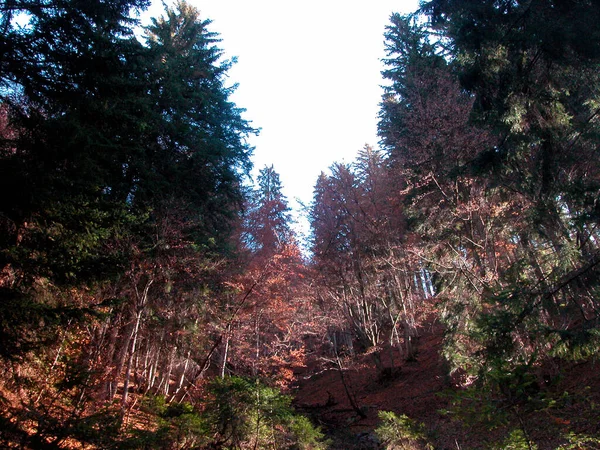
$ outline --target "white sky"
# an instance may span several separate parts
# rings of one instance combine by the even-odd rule
[[[227,57],[238,56],[238,62],[229,72],[231,84],[240,83],[231,100],[248,111],[243,116],[262,132],[250,141],[255,148],[253,160],[256,174],[263,166],[272,164],[278,173],[291,206],[296,207],[296,197],[307,204],[311,201],[314,184],[320,172],[326,171],[334,161],[352,161],[364,144],[377,145],[377,116],[381,94],[381,60],[384,56],[383,33],[392,12],[408,13],[418,9],[418,0],[386,0],[354,1],[332,0],[188,0],[201,11],[202,19],[212,19],[210,30],[219,33],[222,39],[220,46]],[[163,11],[161,1],[154,0],[150,15],[161,15]]]

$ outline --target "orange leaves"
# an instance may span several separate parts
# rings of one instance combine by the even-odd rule
[[[294,243],[286,243],[269,255],[263,251],[249,259],[245,267],[224,284],[238,293],[230,307],[230,326],[228,354],[228,365],[235,368],[235,373],[239,375],[260,375],[273,380],[281,387],[289,385],[294,377],[294,368],[301,367],[304,363],[304,334],[311,326],[308,316],[311,310],[306,292],[306,268],[303,264],[298,246]]]
[[[304,346],[296,349],[292,349],[284,353],[273,354],[269,359],[269,367],[266,374],[272,379],[279,388],[284,389],[288,388],[295,379],[295,372],[297,369],[306,367],[306,356]]]
[[[550,415],[550,417],[555,424],[560,425],[566,426],[571,424],[571,421],[567,419],[562,419],[564,418],[557,417]]]

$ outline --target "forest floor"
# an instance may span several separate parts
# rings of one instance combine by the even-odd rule
[[[294,392],[296,408],[313,419],[323,430],[331,441],[333,450],[377,449],[382,447],[374,432],[379,423],[378,411],[389,411],[404,415],[424,425],[428,439],[435,449],[528,448],[509,446],[506,440],[509,432],[516,429],[524,430],[531,443],[535,442],[539,450],[562,448],[581,449],[600,449],[600,439],[596,443],[584,442],[578,445],[564,437],[569,433],[600,438],[600,366],[600,362],[572,363],[540,368],[540,379],[550,373],[554,379],[550,386],[543,386],[543,406],[523,407],[516,405],[495,411],[505,415],[505,419],[489,417],[495,423],[493,427],[482,417],[455,418],[452,413],[452,401],[460,390],[447,374],[440,353],[443,337],[443,329],[439,323],[433,322],[422,329],[418,341],[418,353],[414,361],[407,362],[402,359],[399,350],[384,349],[380,355],[387,376],[382,377],[376,367],[373,355],[361,355],[348,364],[343,372],[348,390],[364,417],[352,406],[338,370],[334,368],[322,371],[311,376],[302,374]],[[473,409],[474,416],[480,414],[480,410]],[[470,399],[472,404],[478,403],[477,399]]]

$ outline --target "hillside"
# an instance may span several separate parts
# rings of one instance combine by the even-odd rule
[[[564,437],[569,432],[582,436],[598,436],[600,432],[600,390],[599,363],[591,361],[579,364],[554,362],[536,370],[542,386],[534,395],[545,402],[538,402],[538,407],[522,405],[520,419],[513,414],[506,422],[499,420],[494,430],[488,429],[486,420],[465,422],[453,419],[453,414],[447,412],[452,406],[452,396],[462,391],[458,386],[458,377],[452,379],[447,376],[440,354],[444,329],[434,321],[421,329],[416,360],[405,363],[396,353],[393,376],[383,377],[379,375],[371,355],[362,355],[355,362],[348,361],[344,375],[351,392],[366,417],[361,418],[352,407],[345,392],[338,370],[332,368],[300,379],[295,394],[295,404],[298,410],[308,415],[323,428],[332,442],[332,449],[358,449],[363,450],[384,448],[373,431],[381,422],[378,416],[378,411],[391,411],[402,414],[425,425],[426,433],[435,449],[528,448],[524,447],[510,447],[506,441],[508,430],[518,429],[523,423],[530,439],[539,450],[549,450],[559,448],[586,449],[600,448],[600,441],[569,444]],[[381,354],[385,367],[391,368],[390,348]],[[421,448],[409,446],[404,448]]]

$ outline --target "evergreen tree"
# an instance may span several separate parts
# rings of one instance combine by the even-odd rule
[[[97,436],[98,421],[112,419],[111,411],[96,414],[92,402],[113,399],[117,386],[123,386],[122,409],[114,417],[122,420],[130,405],[127,392],[134,382],[138,389],[175,395],[186,379],[195,381],[210,362],[212,341],[206,328],[214,311],[223,290],[214,253],[223,255],[229,242],[230,222],[241,208],[243,175],[249,170],[251,149],[244,138],[254,131],[229,99],[232,89],[224,84],[230,62],[223,62],[215,34],[208,31],[197,10],[182,2],[148,28],[145,44],[136,39],[131,11],[146,6],[146,1],[86,2],[67,0],[55,2],[2,2],[0,121],[0,186],[6,195],[0,196],[0,356],[20,361],[15,373],[28,372],[26,377],[15,376],[8,388],[21,390],[27,400],[4,417],[18,436],[25,417],[35,417],[36,435],[24,438],[22,445],[60,447],[69,437],[106,448],[113,435]],[[146,357],[143,367],[136,366],[141,350]]]
[[[225,87],[226,75],[233,61],[222,61],[222,51],[216,46],[219,41],[216,33],[208,31],[210,20],[201,20],[197,9],[183,1],[178,1],[173,9],[168,9],[165,16],[154,20],[145,32],[151,61],[149,92],[155,121],[147,131],[151,142],[141,163],[139,181],[135,194],[142,204],[159,202],[172,196],[187,201],[198,219],[197,239],[224,239],[231,230],[227,226],[241,205],[241,175],[248,172],[251,166],[249,158],[251,150],[243,137],[255,132],[241,116],[242,110],[228,99],[235,87]]]
[[[0,262],[3,318],[3,356],[13,357],[24,354],[34,341],[45,341],[30,331],[33,324],[44,322],[47,338],[51,339],[56,326],[80,317],[86,306],[60,293],[61,287],[82,285],[111,278],[123,269],[125,248],[116,242],[139,220],[127,203],[128,188],[125,176],[128,158],[144,146],[139,132],[144,102],[144,91],[136,62],[145,52],[133,35],[132,27],[135,23],[129,16],[131,9],[146,6],[145,1],[122,1],[107,3],[23,1],[2,3],[2,43],[3,63],[0,69],[2,111],[7,124],[0,148],[0,187],[5,194],[0,199]],[[24,28],[18,24],[17,18],[30,21]]]
[[[247,211],[247,223],[244,234],[244,240],[249,249],[254,253],[268,257],[283,249],[287,245],[294,244],[293,234],[290,226],[291,222],[290,209],[285,196],[282,191],[282,186],[278,174],[271,165],[261,169],[258,176],[256,189],[251,193]]]
[[[596,152],[598,133],[596,92],[600,84],[597,69],[600,60],[599,27],[600,11],[598,2],[579,1],[517,2],[506,1],[462,2],[434,0],[423,5],[432,26],[447,37],[456,70],[463,86],[474,98],[473,119],[490,127],[498,137],[498,145],[479,151],[473,170],[481,177],[487,177],[500,188],[501,200],[516,212],[505,219],[506,239],[515,243],[514,264],[502,274],[503,287],[492,302],[497,309],[482,317],[481,334],[490,359],[503,365],[502,361],[519,352],[521,364],[530,364],[546,345],[556,354],[576,356],[593,352],[597,344],[594,330],[600,325],[594,293],[598,288],[598,250],[594,230],[597,222],[596,209],[599,164]],[[520,349],[517,340],[527,342],[524,352]]]
[[[599,317],[595,300],[598,262],[595,229],[595,209],[598,164],[593,149],[597,140],[595,96],[597,81],[598,43],[585,37],[598,35],[597,6],[594,2],[515,2],[435,0],[425,3],[418,18],[394,16],[386,34],[388,54],[386,76],[392,83],[382,103],[380,133],[401,187],[407,194],[409,223],[423,241],[424,257],[435,264],[448,318],[448,358],[479,375],[481,380],[498,381],[504,376],[530,369],[537,359],[549,355],[578,356],[593,354]],[[575,17],[587,16],[580,25]]]
[[[225,245],[228,221],[241,202],[240,178],[249,167],[250,148],[243,138],[253,131],[241,117],[241,110],[228,100],[231,89],[223,84],[230,62],[222,62],[215,35],[206,30],[209,21],[199,20],[198,11],[182,2],[149,27],[146,47],[132,34],[135,21],[129,18],[130,9],[146,6],[142,0],[92,4],[71,0],[40,5],[38,1],[4,5],[2,47],[6,55],[1,70],[3,115],[7,124],[2,140],[1,167],[3,192],[15,192],[0,199],[2,286],[12,308],[35,294],[34,285],[44,279],[57,288],[110,280],[126,271],[136,251],[155,248],[151,232],[158,218],[154,213],[176,200],[178,208],[187,210],[183,227],[191,241],[218,249]],[[14,17],[23,13],[30,23],[21,28]]]
[[[143,1],[122,1],[110,3],[50,2],[46,5],[28,1],[5,5],[3,44],[4,54],[0,78],[3,84],[2,103],[15,134],[12,139],[2,141],[2,191],[16,194],[2,197],[0,207],[3,216],[2,267],[10,265],[15,274],[15,282],[29,284],[37,276],[48,277],[54,282],[63,283],[103,277],[115,263],[110,252],[101,251],[102,242],[114,236],[116,230],[130,221],[124,202],[130,189],[123,176],[130,155],[136,154],[143,145],[139,133],[144,94],[135,65],[143,50],[134,38],[131,27],[135,22],[129,18],[130,8],[145,6]],[[19,13],[29,19],[28,26],[20,27],[14,20]]]

